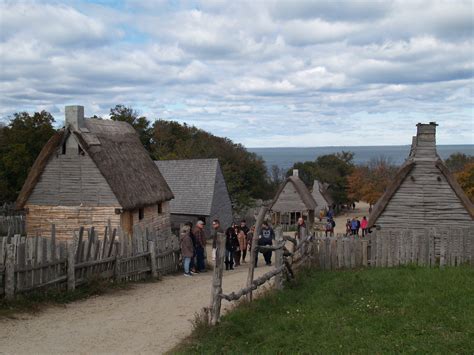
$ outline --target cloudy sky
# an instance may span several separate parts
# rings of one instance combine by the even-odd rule
[[[111,107],[122,104],[133,107],[151,120],[162,118],[191,124],[220,136],[225,136],[248,147],[409,144],[417,122],[438,122],[438,144],[474,144],[473,92],[473,1],[294,1],[273,0],[203,1],[100,0],[92,1],[0,1],[0,117],[5,121],[13,112],[49,110],[62,125],[64,105],[76,104],[85,105],[86,115],[107,115]]]

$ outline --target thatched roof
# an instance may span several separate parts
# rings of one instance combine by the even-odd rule
[[[172,192],[157,167],[144,148],[135,130],[128,123],[110,120],[86,119],[84,123],[86,127],[76,130],[69,126],[58,133],[50,139],[41,152],[33,166],[17,200],[17,208],[22,208],[25,204],[39,179],[50,157],[61,145],[67,135],[72,133],[81,147],[92,159],[110,186],[121,206],[127,210],[133,209],[169,200],[173,198]]]
[[[333,205],[334,201],[329,191],[329,184],[325,183],[321,183],[320,181],[316,180],[314,180],[311,194],[316,202],[320,208],[325,207],[324,205],[328,206],[328,207]],[[324,204],[323,201],[318,202],[319,199],[320,201],[320,195],[324,200]]]
[[[273,205],[277,202],[283,190],[288,183],[292,183],[301,198],[302,201],[308,210],[315,210],[317,205],[317,204],[313,197],[304,183],[299,177],[295,176],[289,176],[285,182],[281,184],[278,190],[274,199],[271,204],[269,209],[272,209]]]

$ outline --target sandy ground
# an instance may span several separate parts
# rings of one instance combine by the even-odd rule
[[[162,353],[169,350],[191,333],[193,316],[204,307],[209,306],[212,272],[208,272],[191,277],[185,277],[181,274],[165,277],[161,282],[137,284],[131,290],[119,291],[72,303],[62,307],[51,307],[36,315],[23,314],[12,320],[0,320],[0,353],[11,354],[46,354],[69,353],[83,354],[112,353],[116,354],[135,353]],[[249,263],[224,273],[223,290],[227,293],[237,290],[245,286]],[[255,271],[256,277],[272,269],[264,265],[263,259]],[[223,300],[224,309],[230,309],[230,304]]]

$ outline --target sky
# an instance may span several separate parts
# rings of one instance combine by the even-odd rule
[[[0,121],[7,122],[14,112],[47,110],[53,114],[59,127],[63,124],[65,105],[84,105],[86,116],[106,116],[117,103],[130,106],[152,121],[160,118],[190,124],[248,147],[290,147],[382,145],[410,144],[418,122],[437,121],[438,125],[437,140],[439,144],[474,144],[473,85],[474,54],[473,37],[473,2],[420,0],[396,1],[299,1],[295,0],[179,1],[144,0],[48,1],[0,1]]]

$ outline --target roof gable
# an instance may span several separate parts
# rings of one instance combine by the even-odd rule
[[[270,210],[278,200],[286,185],[289,183],[293,184],[296,191],[300,197],[302,201],[308,210],[315,210],[316,206],[317,206],[316,202],[304,183],[299,177],[295,176],[289,176],[283,184],[281,184],[275,196],[275,197],[270,206]]]

